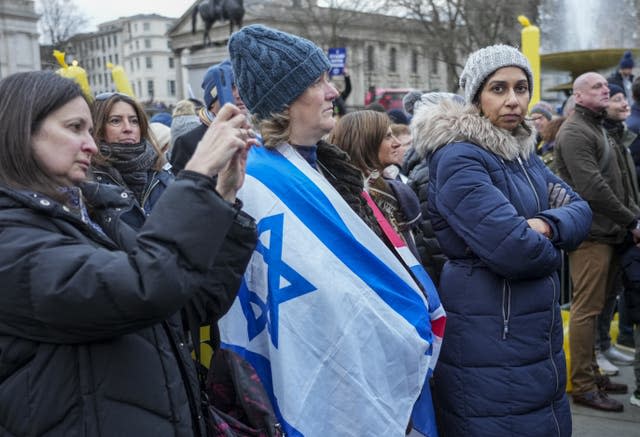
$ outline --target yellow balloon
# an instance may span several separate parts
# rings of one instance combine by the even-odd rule
[[[529,61],[532,70],[534,83],[529,108],[533,107],[540,99],[540,73],[541,69],[540,64],[540,31],[538,27],[531,24],[529,20],[523,15],[519,15],[518,20],[523,27],[521,33],[522,43],[522,52]]]
[[[93,94],[89,85],[86,72],[82,67],[78,66],[78,63],[75,59],[72,63],[72,66],[68,66],[65,61],[65,53],[54,49],[53,55],[61,66],[62,67],[55,72],[59,75],[73,80],[79,85],[83,93],[87,99],[92,100],[93,98]]]
[[[131,97],[135,97],[134,92],[129,81],[125,71],[123,67],[119,65],[115,65],[111,63],[107,63],[107,67],[111,72],[114,83],[118,92],[128,95]]]

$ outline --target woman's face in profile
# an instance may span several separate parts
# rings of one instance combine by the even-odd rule
[[[78,184],[86,179],[92,156],[98,152],[92,135],[93,125],[90,110],[85,100],[81,97],[76,97],[47,116],[32,137],[32,144],[34,155],[40,166],[48,176],[58,181],[61,186],[70,186]]]
[[[104,141],[108,143],[129,144],[138,144],[141,140],[141,134],[138,116],[133,106],[123,101],[118,101],[113,105],[109,114],[106,120],[106,125],[104,129]]]
[[[396,163],[400,154],[400,148],[401,144],[399,140],[394,136],[390,127],[389,127],[379,147],[378,152],[378,159],[383,167]]]
[[[503,67],[494,72],[486,81],[480,94],[479,102],[479,106],[484,116],[490,120],[492,124],[505,130],[512,131],[518,127],[523,121],[526,114],[530,99],[530,94],[528,80],[526,75],[523,70],[517,67]]]
[[[305,137],[314,144],[333,129],[335,122],[333,115],[333,100],[338,97],[338,93],[334,86],[329,82],[327,73],[323,73],[320,77],[303,92],[290,106],[289,111],[291,122],[291,137],[296,138]]]

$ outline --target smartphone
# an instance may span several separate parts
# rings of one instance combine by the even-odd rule
[[[235,100],[233,96],[232,87],[233,87],[232,74],[231,70],[223,67],[215,70],[213,75],[216,88],[218,92],[218,97],[221,108],[224,104],[229,103],[235,104]]]

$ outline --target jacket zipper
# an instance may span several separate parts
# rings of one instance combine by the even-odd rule
[[[154,188],[158,185],[160,181],[156,178],[154,181],[148,188],[143,195],[142,199],[141,200],[141,207],[144,211],[144,206]],[[145,215],[149,215],[146,213],[145,211]]]
[[[553,291],[553,299],[551,303],[551,323],[549,333],[549,351],[550,359],[555,375],[556,393],[559,387],[559,373],[557,367],[553,358],[552,337],[553,328],[555,323],[555,313],[554,309],[556,300],[557,299],[556,292],[557,292],[555,283],[551,277],[547,277],[551,284]],[[560,428],[554,407],[553,400],[552,400],[550,405],[553,418],[556,426],[557,434],[559,436],[561,435]]]
[[[502,340],[506,340],[509,332],[509,322],[511,310],[511,288],[507,280],[503,278],[502,303],[503,331],[502,336]]]
[[[530,187],[531,187],[532,190],[536,200],[537,210],[539,212],[542,210],[540,200],[538,196],[538,194],[534,186],[526,169],[523,164],[522,159],[518,156],[517,160],[520,166],[521,167]]]

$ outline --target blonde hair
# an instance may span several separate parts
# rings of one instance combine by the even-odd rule
[[[391,128],[393,135],[397,137],[401,135],[411,135],[410,127],[408,125],[404,124],[398,124],[396,123],[391,125]]]
[[[180,100],[176,105],[172,113],[172,117],[188,115],[196,115],[195,105],[189,100]]]
[[[290,134],[290,125],[291,121],[288,108],[285,108],[281,113],[272,113],[269,118],[261,119],[256,115],[253,115],[252,119],[253,125],[258,127],[263,139],[263,143],[266,148],[275,148],[281,144],[288,142]]]

